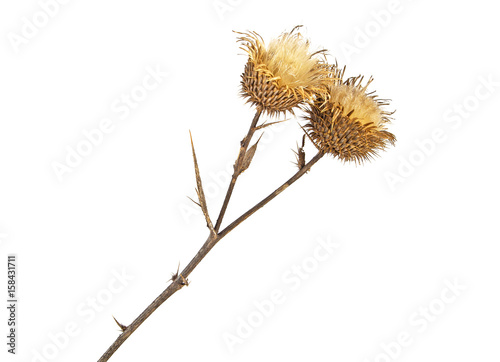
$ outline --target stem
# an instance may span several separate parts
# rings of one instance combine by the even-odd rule
[[[240,168],[238,164],[240,156],[243,156],[247,149],[250,143],[252,137],[256,129],[256,126],[262,112],[261,108],[258,108],[252,122],[248,132],[246,136],[243,140],[241,144],[239,153],[238,158],[235,165],[234,170],[231,181],[228,187],[225,198],[218,217],[216,224],[214,228],[216,233],[218,232],[222,222],[224,216],[234,188],[237,179],[240,174]]]
[[[115,341],[101,357],[97,362],[103,362],[107,361],[134,331],[162,304],[175,293],[183,287],[187,278],[196,267],[217,243],[237,226],[277,196],[307,172],[324,154],[319,152],[302,168],[293,176],[282,185],[269,195],[234,221],[221,232],[216,235],[212,233],[195,256],[184,269],[178,277],[149,305],[118,337]]]
[[[172,295],[184,286],[184,281],[187,277],[208,253],[210,251],[220,238],[211,233],[211,234],[196,255],[184,269],[180,275],[146,308],[118,337],[115,341],[100,358],[98,362],[108,361],[109,359],[114,353],[143,322],[162,304]]]
[[[238,218],[234,221],[222,231],[218,233],[218,237],[221,238],[225,236],[236,227],[253,214],[277,196],[297,180],[302,176],[309,171],[312,166],[320,159],[323,157],[324,153],[319,151],[312,159],[293,176],[281,186],[261,201]]]

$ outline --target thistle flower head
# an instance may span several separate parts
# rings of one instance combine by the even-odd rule
[[[389,144],[394,145],[396,137],[385,129],[385,124],[389,122],[391,113],[384,110],[383,106],[388,105],[387,100],[379,99],[373,92],[367,93],[367,88],[374,79],[370,78],[363,86],[363,76],[353,77],[343,81],[344,70],[338,70],[337,76],[333,77],[326,93],[318,95],[309,105],[306,111],[306,118],[309,122],[305,125],[305,129],[309,137],[319,150],[333,155],[344,161],[352,161],[359,163],[369,160],[378,154],[378,151],[386,149]]]
[[[321,91],[325,86],[330,73],[330,67],[318,56],[325,51],[311,52],[309,40],[304,39],[296,26],[291,32],[283,34],[270,42],[267,48],[261,36],[254,32],[240,33],[238,41],[242,43],[241,49],[245,50],[249,57],[242,78],[242,95],[248,101],[271,115],[282,113],[289,111],[293,114],[293,108],[301,104],[306,100],[312,100],[316,92]]]

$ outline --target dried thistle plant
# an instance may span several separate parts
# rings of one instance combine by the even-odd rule
[[[202,210],[209,232],[208,238],[198,252],[183,270],[172,274],[169,285],[128,327],[114,319],[122,332],[98,361],[107,361],[131,334],[168,298],[190,282],[186,279],[201,261],[219,241],[246,219],[273,199],[310,170],[326,153],[346,162],[362,163],[371,159],[380,151],[395,143],[395,136],[386,130],[385,125],[389,122],[391,113],[383,109],[389,103],[366,91],[372,80],[371,77],[363,86],[363,77],[359,76],[343,80],[345,69],[339,69],[336,64],[328,64],[325,51],[310,52],[310,43],[299,33],[299,27],[295,27],[292,31],[283,33],[266,47],[262,38],[256,32],[240,33],[238,40],[243,44],[242,48],[248,53],[248,60],[242,75],[241,95],[257,109],[246,136],[242,140],[226,195],[215,225],[211,221],[203,190],[202,182],[192,138],[191,142],[195,172],[198,201],[194,201]],[[262,113],[277,117],[288,112],[292,113],[301,108],[305,113],[304,118],[307,122],[303,128],[305,132],[295,154],[298,171],[266,197],[223,229],[219,231],[238,177],[251,166],[252,159],[258,148],[259,139],[249,148],[254,132],[282,121],[258,124]],[[306,163],[305,144],[305,135],[309,138],[319,151]]]
[[[386,100],[380,99],[373,93],[367,93],[367,88],[374,79],[370,78],[366,84],[362,86],[363,76],[349,78],[343,82],[344,68],[342,71],[338,70],[338,77],[333,78],[328,88],[328,92],[324,94],[318,94],[306,110],[306,119],[310,122],[305,125],[306,133],[320,151],[333,155],[344,161],[353,161],[357,163],[367,161],[389,145],[395,145],[395,136],[386,130],[385,124],[389,123],[391,114],[382,108],[388,104]]]
[[[242,95],[249,102],[271,115],[276,115],[287,111],[293,113],[293,109],[305,101],[314,99],[315,94],[324,90],[330,76],[329,67],[320,56],[326,51],[322,50],[310,52],[310,43],[298,32],[299,27],[295,27],[292,31],[284,33],[277,38],[271,41],[267,48],[261,36],[254,32],[240,33],[238,41],[242,43],[241,49],[245,50],[249,56],[242,78]]]

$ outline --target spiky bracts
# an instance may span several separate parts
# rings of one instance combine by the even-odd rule
[[[371,77],[363,87],[362,83],[363,77],[358,76],[343,81],[343,70],[337,78],[333,79],[326,94],[317,96],[315,100],[310,103],[306,110],[306,118],[309,122],[304,126],[307,134],[319,150],[333,155],[344,161],[353,161],[359,164],[368,161],[390,145],[394,145],[396,140],[395,136],[386,130],[384,125],[389,122],[391,113],[386,112],[382,107],[388,105],[387,100],[378,99],[375,94],[366,92],[368,85],[373,81]]]
[[[250,103],[261,109],[270,115],[277,115],[288,111],[293,113],[293,109],[307,100],[313,100],[316,93],[325,91],[325,87],[328,79],[331,75],[331,66],[327,65],[325,61],[318,57],[325,51],[319,51],[312,54],[309,49],[310,44],[295,27],[291,32],[285,33],[270,42],[269,47],[265,46],[263,39],[256,32],[240,33],[238,41],[242,43],[241,49],[245,50],[249,57],[242,76],[241,86],[242,84],[241,94]]]

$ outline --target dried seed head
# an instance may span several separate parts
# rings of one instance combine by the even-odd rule
[[[242,44],[241,48],[248,53],[249,58],[242,76],[242,95],[248,101],[271,115],[275,115],[289,111],[293,114],[293,108],[308,100],[312,100],[315,93],[323,90],[330,75],[331,67],[317,57],[325,51],[311,53],[309,49],[309,41],[304,39],[296,26],[291,32],[283,34],[273,41],[266,47],[262,38],[256,32],[242,33],[238,39]]]
[[[309,137],[319,150],[333,155],[344,161],[352,161],[359,163],[369,160],[378,154],[378,151],[386,149],[389,144],[394,145],[396,140],[395,136],[386,130],[384,125],[389,122],[391,113],[386,112],[382,107],[388,105],[387,100],[378,99],[375,94],[366,92],[368,85],[373,81],[371,77],[363,87],[363,77],[358,76],[343,81],[343,71],[339,71],[336,78],[333,78],[326,94],[318,95],[314,101],[310,103],[306,111],[306,118],[309,122],[305,125],[305,129]]]

